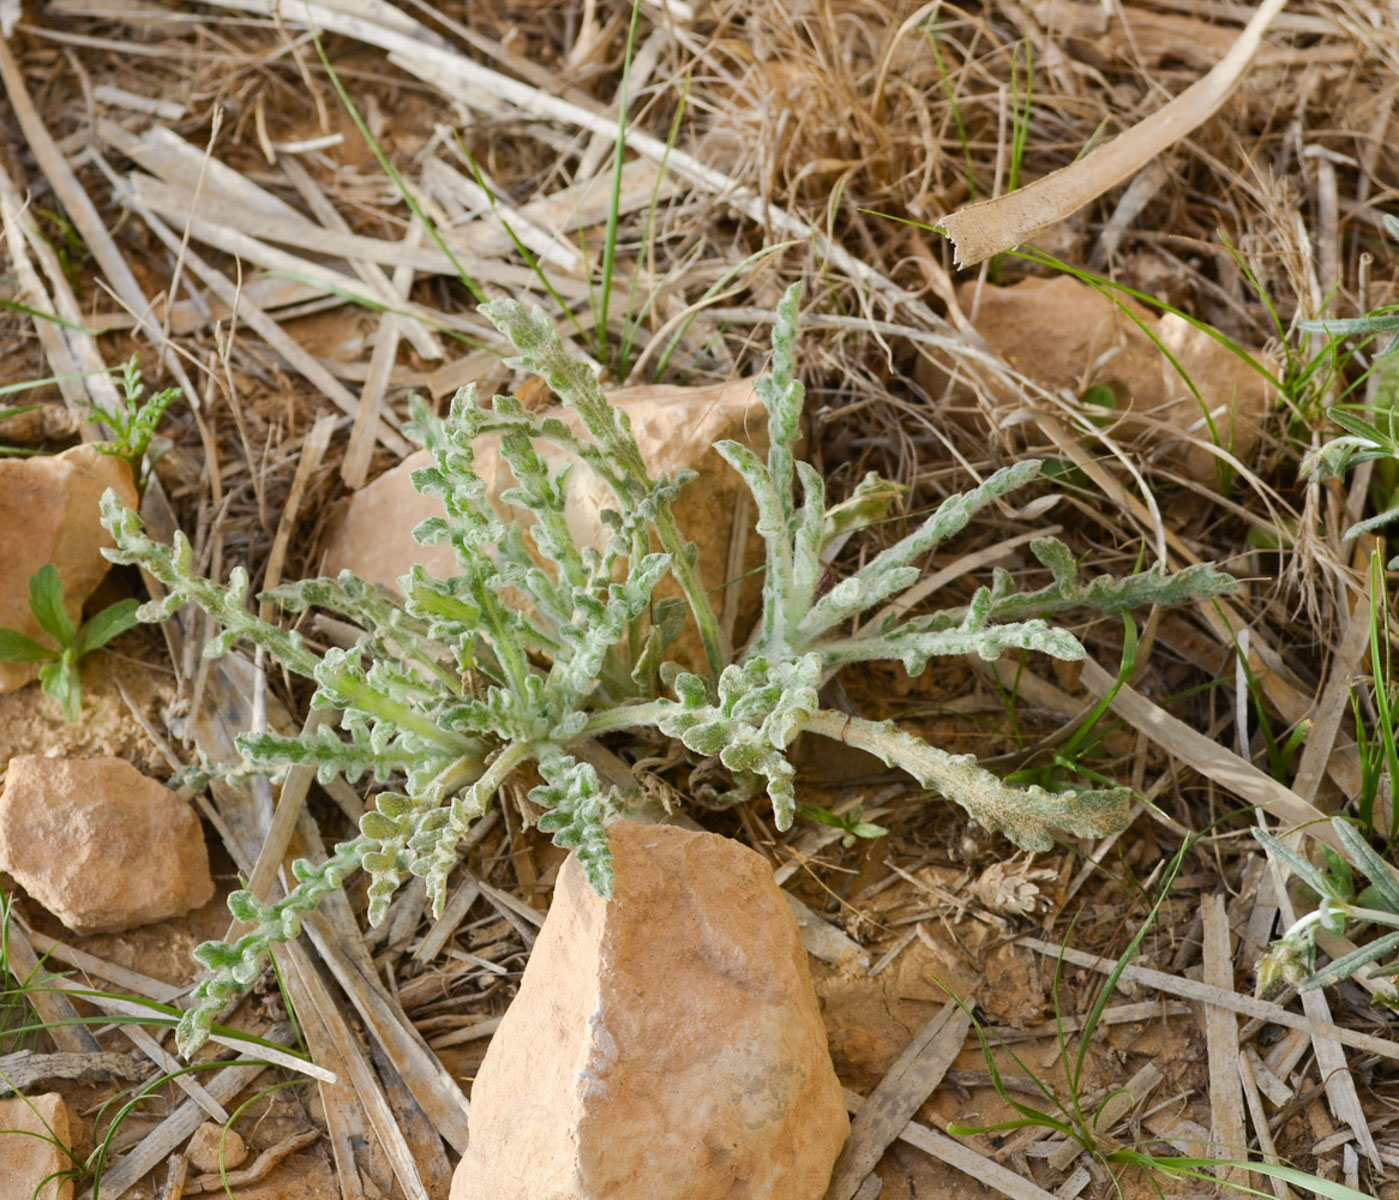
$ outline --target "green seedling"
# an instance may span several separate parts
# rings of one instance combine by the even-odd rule
[[[796,807],[797,814],[807,820],[843,831],[842,847],[851,848],[858,839],[876,839],[887,835],[888,830],[884,827],[863,820],[863,804],[857,804],[843,815],[820,806],[807,803],[798,803]]]
[[[1294,847],[1259,829],[1253,834],[1271,856],[1296,876],[1316,898],[1316,908],[1298,919],[1269,950],[1257,967],[1257,985],[1261,994],[1281,978],[1306,991],[1341,983],[1372,963],[1399,952],[1399,881],[1368,840],[1349,820],[1333,816],[1331,824],[1354,868],[1370,882],[1358,891],[1351,866],[1333,851],[1326,855],[1326,868],[1319,867]],[[1316,935],[1322,931],[1338,937],[1359,933],[1372,925],[1391,930],[1321,967],[1316,967]],[[1399,963],[1391,963],[1372,972],[1379,975],[1399,975]]]
[[[392,785],[325,863],[296,863],[294,888],[274,904],[235,891],[228,907],[251,930],[235,944],[204,943],[195,955],[209,970],[179,1028],[179,1045],[187,1055],[201,1044],[215,1015],[258,977],[270,947],[297,935],[303,915],[358,868],[368,872],[369,922],[382,923],[395,890],[412,875],[425,879],[435,912],[440,912],[463,837],[516,769],[530,763],[543,779],[530,795],[543,812],[538,826],[578,857],[596,891],[609,895],[613,872],[605,827],[625,806],[577,749],[609,734],[650,729],[727,768],[734,785],[719,803],[739,803],[767,792],[779,830],[789,829],[797,809],[789,745],[807,731],[872,753],[1028,851],[1049,849],[1060,835],[1099,836],[1124,826],[1131,793],[1124,787],[1057,791],[1008,785],[967,756],[950,754],[894,726],[821,707],[821,683],[848,664],[891,659],[920,674],[932,657],[1028,650],[1074,660],[1086,654],[1076,637],[1044,619],[1075,608],[1120,614],[1136,607],[1206,598],[1232,590],[1236,581],[1208,565],[1083,580],[1069,548],[1049,537],[1031,544],[1052,580],[1029,592],[1005,569],[965,601],[920,616],[897,613],[858,624],[918,581],[925,557],[960,533],[979,511],[1040,478],[1039,462],[1020,462],[943,501],[919,525],[826,591],[824,551],[891,487],[868,479],[860,502],[828,508],[822,477],[794,455],[805,400],[795,361],[798,290],[791,288],[778,308],[771,372],[755,384],[768,416],[767,460],[734,441],[715,446],[751,489],[766,553],[761,618],[747,646],[730,658],[691,543],[678,527],[672,504],[691,474],[652,475],[623,413],[610,406],[590,365],[570,358],[546,314],[500,300],[481,309],[519,351],[511,365],[539,376],[579,419],[582,433],[505,395],[481,405],[470,388],[457,393],[444,420],[417,403],[412,428],[435,459],[412,480],[444,510],[414,531],[419,542],[451,544],[459,571],[439,580],[419,567],[398,581],[403,600],[348,574],[282,586],[262,596],[290,612],[324,608],[364,631],[353,647],[317,651],[297,633],[260,620],[248,609],[248,573],[236,567],[227,586],[198,577],[187,537],[159,545],[111,491],[103,498],[103,520],[116,542],[113,561],[140,564],[165,586],[165,595],[140,609],[141,620],[164,620],[190,602],[204,609],[222,630],[204,651],[215,658],[242,640],[317,685],[311,704],[340,711],[339,731],[326,725],[314,737],[251,732],[236,739],[243,763],[200,765],[204,777],[280,776],[296,765]],[[537,446],[559,446],[607,487],[615,506],[600,513],[605,544],[579,543],[566,514],[566,472],[551,474]],[[494,504],[474,467],[474,441],[493,434],[518,484]],[[697,670],[677,663],[672,643],[688,615],[705,666]],[[654,594],[667,577],[679,596]]]
[[[78,627],[73,624],[64,608],[62,583],[55,565],[46,563],[29,581],[29,608],[40,628],[57,643],[56,647],[46,646],[15,630],[0,627],[0,662],[41,663],[40,680],[43,690],[57,701],[66,721],[77,722],[81,704],[79,665],[81,658],[136,625],[138,604],[134,599],[119,600]]]
[[[168,448],[168,443],[156,437],[156,429],[167,408],[181,394],[178,388],[164,389],[147,397],[140,370],[138,357],[134,355],[117,369],[121,393],[115,405],[107,407],[90,398],[85,402],[94,419],[106,426],[108,435],[96,448],[103,453],[122,459],[129,466],[139,491],[144,491],[148,450],[153,461]]]

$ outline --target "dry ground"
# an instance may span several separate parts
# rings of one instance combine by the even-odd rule
[[[1057,984],[1063,1013],[1084,1013],[1111,962],[1148,917],[1168,860],[1200,832],[1134,962],[1165,975],[1124,978],[1088,1054],[1081,1099],[1092,1106],[1121,1089],[1103,1143],[1185,1154],[1231,1130],[1257,1152],[1379,1196],[1399,1195],[1399,1054],[1386,1005],[1353,983],[1330,990],[1309,1036],[1296,998],[1250,1018],[1254,961],[1275,927],[1279,896],[1248,829],[1285,788],[1331,812],[1355,799],[1358,760],[1348,706],[1318,720],[1368,664],[1347,631],[1364,602],[1363,554],[1339,535],[1366,502],[1366,486],[1308,483],[1297,464],[1324,434],[1334,380],[1299,386],[1252,413],[1223,476],[1181,449],[1210,439],[1161,420],[1117,428],[1080,399],[1104,364],[1081,362],[1081,388],[1040,387],[1033,362],[1053,352],[1054,320],[1014,356],[985,353],[963,281],[1003,286],[1046,269],[1009,255],[962,274],[931,224],[966,202],[1039,178],[1158,109],[1221,59],[1253,10],[1224,0],[954,4],[647,0],[637,26],[609,346],[633,338],[628,381],[719,382],[762,367],[769,313],[788,282],[807,280],[808,453],[838,498],[871,469],[903,484],[910,513],[1026,453],[1064,463],[1062,498],[1004,508],[940,560],[956,590],[1000,565],[1033,568],[1020,535],[1052,526],[1098,569],[1128,570],[1138,557],[1218,561],[1246,582],[1227,608],[1159,612],[1146,625],[1129,704],[1109,718],[1088,765],[1152,800],[1124,835],[1027,859],[869,762],[827,746],[804,753],[800,783],[812,803],[861,804],[890,834],[846,848],[809,825],[779,837],[764,804],[696,817],[762,851],[822,923],[830,961],[812,960],[843,1084],[866,1096],[954,990],[1022,1057],[997,1056],[1014,1090],[1031,1069],[1064,1094],[1054,1034],[1055,945],[1071,947]],[[0,385],[141,357],[150,383],[187,389],[166,417],[158,490],[214,575],[245,563],[257,584],[310,574],[337,501],[402,458],[407,395],[516,386],[467,288],[415,219],[340,102],[296,4],[31,0],[0,52],[8,103],[0,113],[6,247],[0,296],[101,333],[65,337],[15,307],[0,311]],[[1221,110],[1144,172],[1038,237],[1039,247],[1176,306],[1282,368],[1299,318],[1356,313],[1394,298],[1395,258],[1378,233],[1399,184],[1399,14],[1373,0],[1298,0],[1275,20],[1251,69]],[[630,6],[608,0],[441,3],[327,0],[312,6],[326,54],[383,151],[484,292],[568,304],[590,322],[587,280],[601,262]],[[405,1195],[405,1174],[440,1198],[455,1156],[448,1112],[414,1098],[437,1058],[465,1090],[516,984],[559,857],[508,803],[469,854],[468,867],[494,889],[439,931],[437,955],[413,955],[433,922],[410,891],[387,928],[325,971],[313,946],[291,965],[313,1048],[358,1058],[358,1084],[290,1087],[257,1100],[236,1123],[255,1150],[288,1151],[242,1198]],[[137,631],[91,662],[83,722],[68,728],[29,692],[0,699],[0,752],[117,752],[162,775],[190,759],[204,723],[247,704],[235,688],[151,631]],[[846,673],[837,702],[1011,769],[1038,765],[1101,691],[1093,676],[1026,661]],[[1036,1131],[963,1137],[978,1159],[960,1158],[938,1128],[1012,1116],[972,1039],[877,1167],[884,1197],[1111,1195],[1105,1168]],[[56,956],[99,986],[123,992],[194,979],[187,947],[224,927],[217,905],[171,928],[68,942],[100,961]],[[167,1085],[120,1129],[101,1195],[164,1196],[182,1141],[166,1118],[179,1099]],[[360,797],[311,789],[301,852],[343,836]],[[59,1084],[86,1121],[80,1155],[109,1128],[111,1084]],[[1077,629],[1109,676],[1123,654],[1118,620]],[[1211,1186],[1126,1168],[1125,1192],[1206,1193]],[[1262,718],[1278,744],[1309,720],[1315,736],[1272,778]],[[550,297],[502,231],[504,221],[549,258]],[[234,831],[220,855],[225,892],[257,851]],[[62,932],[22,899],[15,909],[41,953]],[[270,979],[244,1015],[265,1030],[285,1015]],[[299,725],[307,695],[274,675],[270,700]],[[683,798],[697,785],[682,761],[653,778]],[[380,1112],[406,1133],[407,1161],[375,1131]],[[274,1080],[224,1080],[229,1109]],[[883,527],[849,543],[852,563],[894,531]],[[82,393],[71,383],[30,394],[58,406]],[[495,191],[495,212],[483,202],[462,148]],[[387,1008],[355,968],[372,958]],[[362,1134],[358,1172],[337,1154]],[[432,1052],[386,1026],[404,1018]]]

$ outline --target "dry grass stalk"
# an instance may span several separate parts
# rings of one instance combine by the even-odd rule
[[[1237,1017],[1213,1004],[1205,1007],[1206,1042],[1210,1079],[1211,1130],[1216,1154],[1234,1159],[1242,1156],[1247,1147],[1242,1084],[1240,1077]],[[1203,952],[1204,961],[1203,980],[1210,987],[1229,992],[1234,992],[1234,960],[1224,896],[1215,893],[1204,897]],[[1232,1186],[1253,1187],[1253,1182],[1247,1173],[1232,1168],[1222,1177]]]
[[[1288,0],[1264,0],[1231,49],[1197,83],[1127,131],[1065,168],[1042,178],[1012,194],[965,208],[944,218],[943,226],[956,247],[958,266],[973,266],[1027,241],[1145,168],[1217,111],[1237,85],[1260,46],[1262,37]]]
[[[881,1082],[865,1100],[851,1128],[850,1139],[836,1163],[826,1200],[852,1200],[888,1145],[898,1138],[960,1052],[972,1024],[967,1010],[950,1001],[915,1035]]]
[[[1021,1175],[982,1155],[964,1143],[917,1122],[909,1121],[897,1133],[898,1139],[916,1147],[1012,1200],[1049,1200],[1054,1194],[1043,1189]],[[865,1098],[847,1090],[845,1094],[847,1108],[858,1117],[865,1103]]]

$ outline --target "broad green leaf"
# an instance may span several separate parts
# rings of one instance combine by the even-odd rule
[[[36,620],[43,629],[64,647],[72,646],[76,632],[63,606],[63,588],[57,569],[52,563],[45,563],[29,581],[29,606]]]
[[[1320,870],[1300,853],[1262,830],[1254,830],[1253,835],[1274,858],[1303,881],[1319,897],[1332,896],[1332,890],[1326,878]]]
[[[66,721],[76,724],[81,706],[81,695],[77,667],[66,652],[62,657],[46,664],[39,673],[42,689],[56,700]]]
[[[1352,413],[1338,407],[1332,407],[1327,409],[1327,414],[1330,419],[1353,435],[1383,446],[1393,446],[1394,438],[1392,434],[1387,434],[1375,425]]]
[[[76,650],[79,657],[104,645],[115,637],[135,626],[138,622],[137,612],[140,606],[136,599],[124,599],[101,611],[82,626],[77,635]]]
[[[876,824],[862,821],[849,826],[848,832],[858,838],[871,839],[882,837],[888,834],[888,829]]]
[[[28,662],[45,661],[57,657],[57,652],[46,648],[14,630],[0,627],[0,662]]]
[[[1332,825],[1346,850],[1357,866],[1371,882],[1384,901],[1384,908],[1399,914],[1399,884],[1385,860],[1373,849],[1363,835],[1349,822],[1339,818],[1332,818]]]

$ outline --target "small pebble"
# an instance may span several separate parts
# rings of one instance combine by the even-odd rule
[[[220,1166],[220,1143],[224,1136],[223,1126],[213,1122],[205,1122],[193,1134],[186,1150],[186,1155],[192,1168],[201,1173],[210,1174],[219,1172]],[[230,1128],[224,1141],[224,1165],[229,1171],[241,1165],[248,1155],[244,1141],[236,1131]]]

